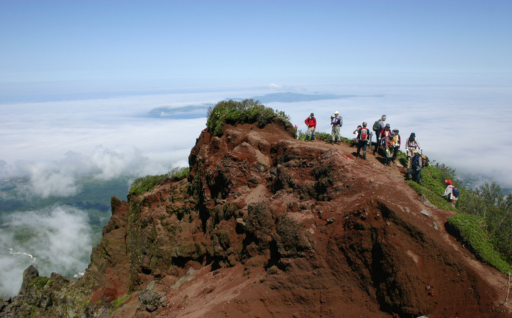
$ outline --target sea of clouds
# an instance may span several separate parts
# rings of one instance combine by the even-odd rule
[[[313,111],[318,119],[318,131],[330,132],[329,117],[337,109],[345,120],[340,133],[349,138],[358,124],[367,121],[369,126],[385,113],[392,128],[399,128],[403,143],[411,132],[415,132],[424,151],[430,158],[456,168],[459,173],[480,174],[498,181],[503,187],[512,187],[512,166],[504,164],[512,155],[512,136],[506,133],[507,126],[512,120],[512,109],[508,103],[512,98],[512,89],[507,87],[444,86],[324,85],[286,85],[274,83],[268,86],[233,90],[227,89],[146,94],[119,96],[103,96],[96,99],[92,93],[86,98],[53,101],[47,96],[40,102],[32,98],[28,101],[0,100],[0,179],[24,177],[28,180],[27,192],[33,197],[68,196],[81,192],[76,180],[85,175],[91,175],[100,180],[108,180],[123,176],[137,177],[152,174],[163,174],[178,166],[188,166],[188,156],[206,122],[205,114],[194,118],[153,117],[147,115],[152,109],[163,107],[170,109],[218,102],[226,98],[247,98],[278,92],[325,93],[357,96],[343,99],[286,103],[270,102],[269,106],[287,112],[300,129],[305,129],[304,120]],[[16,294],[21,283],[21,273],[32,260],[24,254],[13,254],[7,249],[12,248],[14,252],[30,254],[37,258],[38,269],[44,273],[57,272],[83,271],[87,265],[83,260],[83,254],[89,255],[91,246],[86,213],[66,207],[51,207],[47,210],[20,212],[10,216],[7,222],[14,227],[36,227],[39,235],[22,246],[12,246],[13,240],[8,234],[0,235],[0,245],[4,252],[0,254],[0,293]]]

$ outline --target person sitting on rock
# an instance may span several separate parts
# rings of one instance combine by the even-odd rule
[[[409,169],[407,175],[407,179],[410,180],[412,179],[412,175],[413,171],[415,174],[416,180],[421,186],[421,170],[423,165],[422,161],[422,157],[419,151],[420,150],[414,149],[413,152],[414,155],[412,159],[412,168]]]
[[[332,134],[331,132],[332,137],[331,144],[336,142],[341,141],[340,130],[341,126],[343,125],[343,121],[341,116],[338,116],[339,112],[337,110],[334,115],[335,116],[331,116]]]
[[[391,144],[390,151],[392,155],[391,161],[392,160],[394,163],[398,154],[399,149],[401,145],[401,138],[399,134],[399,130],[396,128],[394,128],[392,134],[393,132],[393,138]]]
[[[363,149],[363,155],[362,157],[365,161],[366,159],[367,147],[368,141],[370,137],[370,131],[367,127],[367,122],[363,122],[362,127],[357,130],[358,134],[357,138],[358,142],[357,147],[357,155],[361,157],[360,151],[362,147]]]
[[[417,140],[414,132],[412,132],[410,136],[406,141],[405,147],[407,158],[407,167],[410,168],[410,165],[411,159],[413,156],[413,150],[418,149],[422,150],[421,149],[420,146]]]
[[[443,195],[442,196],[442,197],[446,197],[449,201],[454,202],[458,200],[459,190],[452,184],[452,180],[445,180],[445,182],[447,185],[447,186]]]
[[[306,136],[306,141],[309,141],[310,136],[311,137],[311,141],[314,141],[315,137],[315,131],[317,122],[315,116],[314,118],[314,113],[310,113],[312,114],[305,120],[305,124],[306,124],[308,128]]]
[[[353,134],[357,135],[356,136],[356,138],[353,138],[352,141],[351,147],[356,146],[358,145],[359,141],[359,132],[358,134],[359,129],[363,126],[359,125],[358,125],[356,129],[357,130],[354,130]]]

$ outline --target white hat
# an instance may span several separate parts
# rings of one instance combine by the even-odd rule
[[[339,114],[338,110],[337,112],[336,110],[334,114]]]

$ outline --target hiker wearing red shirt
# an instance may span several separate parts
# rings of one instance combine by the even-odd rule
[[[453,185],[451,180],[445,180],[446,185],[447,183],[447,189],[446,187],[444,194],[443,193],[442,197],[447,197],[448,200],[452,202],[455,202],[458,198],[459,193],[460,193],[458,189],[454,186]]]
[[[309,141],[309,137],[311,136],[311,141],[314,141],[315,139],[315,132],[317,121],[316,123],[316,118],[314,117],[314,113],[310,113],[312,114],[305,120],[305,124],[309,127],[308,128],[306,136],[306,141]]]

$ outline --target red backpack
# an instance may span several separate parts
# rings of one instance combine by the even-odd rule
[[[368,138],[368,129],[366,128],[361,128],[360,138],[358,138],[362,141],[366,141]]]

